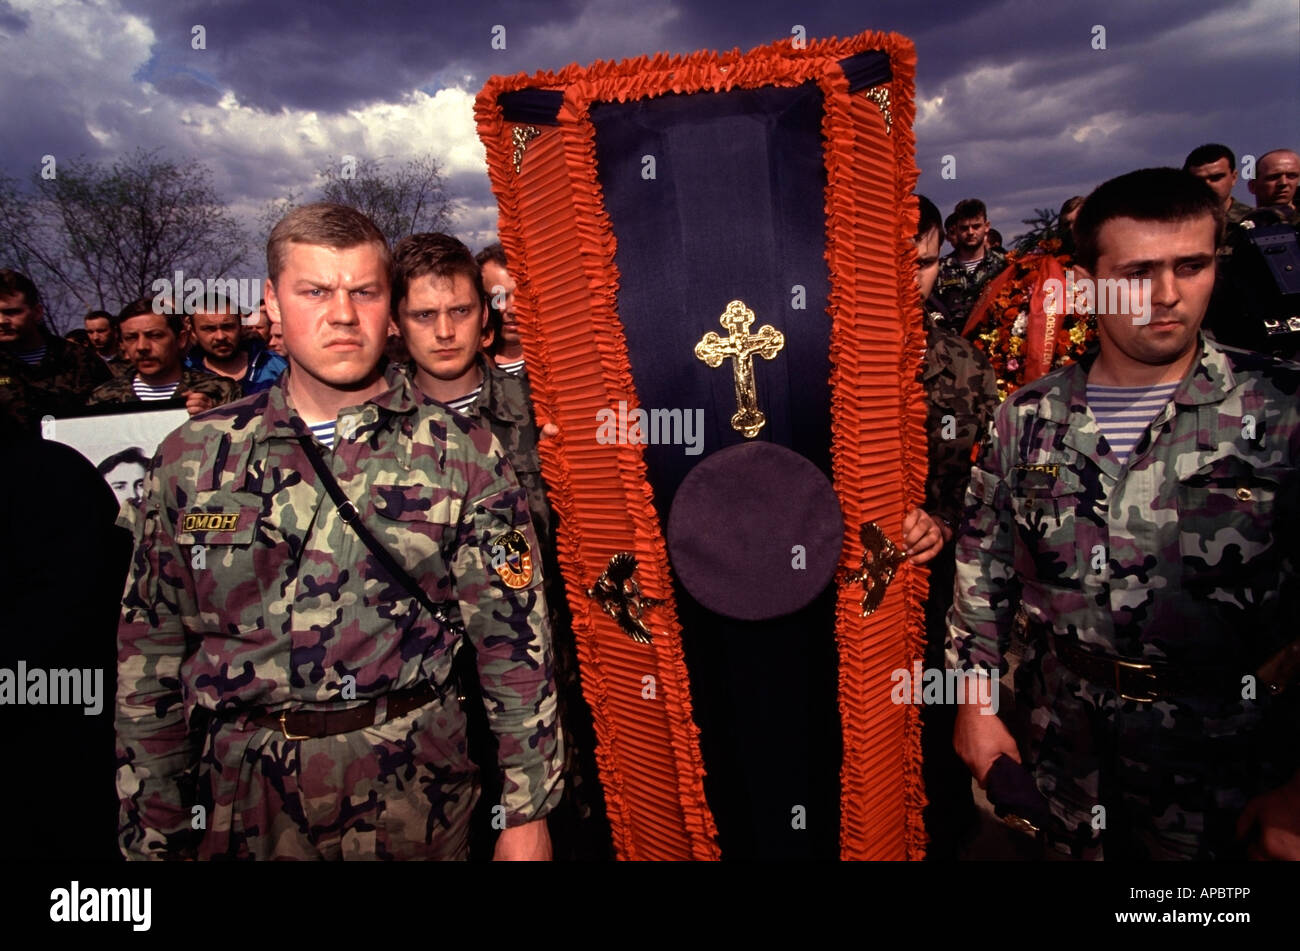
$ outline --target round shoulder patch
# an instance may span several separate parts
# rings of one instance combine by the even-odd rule
[[[530,546],[524,534],[516,530],[512,530],[496,537],[491,543],[489,550],[491,565],[506,586],[513,589],[522,589],[532,582],[534,571]]]

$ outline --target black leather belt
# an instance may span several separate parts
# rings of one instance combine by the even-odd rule
[[[378,699],[373,699],[361,705],[335,711],[287,710],[247,718],[247,722],[258,727],[281,731],[286,739],[295,740],[316,738],[350,732],[374,725]],[[387,717],[390,721],[431,702],[443,694],[427,680],[418,687],[387,693]]]
[[[1125,700],[1146,703],[1177,697],[1199,697],[1222,696],[1240,693],[1241,673],[1233,670],[1230,664],[1216,667],[1185,667],[1158,662],[1145,662],[1101,654],[1082,647],[1075,639],[1052,634],[1050,640],[1053,653],[1075,675],[1094,684],[1114,690]]]

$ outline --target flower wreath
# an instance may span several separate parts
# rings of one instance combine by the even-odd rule
[[[1064,272],[1073,263],[1070,255],[1062,250],[1059,238],[1041,241],[1032,252],[1010,251],[1007,267],[990,281],[962,332],[986,356],[996,373],[999,398],[1003,399],[1030,380],[1077,360],[1097,339],[1096,320],[1078,289],[1072,306],[1061,312],[1043,289],[1047,280],[1056,279],[1064,286]]]

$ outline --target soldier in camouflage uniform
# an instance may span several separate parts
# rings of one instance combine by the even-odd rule
[[[186,399],[188,412],[193,415],[240,398],[243,394],[237,381],[204,371],[183,367],[183,358],[189,339],[184,315],[178,312],[155,313],[153,298],[142,298],[127,305],[121,312],[118,322],[124,346],[136,370],[128,375],[117,377],[95,389],[88,400],[88,404],[115,403],[141,403],[144,399],[137,390],[137,384],[166,386],[174,383],[173,397]]]
[[[1184,170],[1203,180],[1213,190],[1223,203],[1226,226],[1238,225],[1253,210],[1251,206],[1234,198],[1231,193],[1238,180],[1235,154],[1226,146],[1219,143],[1209,143],[1198,147],[1188,154],[1183,165]],[[1221,240],[1218,254],[1230,253],[1227,244]]]
[[[967,340],[944,328],[944,305],[933,293],[939,265],[940,214],[927,197],[919,195],[920,213],[917,237],[918,280],[926,331],[926,350],[922,361],[921,382],[926,394],[928,469],[924,509],[938,525],[943,546],[929,563],[930,585],[926,605],[925,669],[942,669],[947,610],[951,606],[955,567],[953,536],[960,519],[966,487],[970,475],[972,447],[986,428],[998,401],[995,374],[987,359]],[[927,859],[955,858],[961,839],[977,822],[969,772],[954,752],[951,740],[955,712],[950,707],[928,706],[922,710],[922,769],[928,803],[923,815],[930,838]]]
[[[558,856],[583,859],[609,857],[610,841],[594,759],[595,732],[581,692],[576,645],[557,558],[555,524],[542,478],[538,453],[539,433],[533,414],[526,373],[511,374],[484,353],[499,332],[500,316],[489,309],[478,262],[463,243],[447,234],[427,233],[405,237],[395,249],[393,312],[413,361],[407,368],[421,392],[490,429],[501,444],[525,492],[542,553],[553,639],[558,710],[565,729],[565,808],[551,815]],[[458,318],[467,303],[472,312]],[[554,426],[547,435],[559,433]]]
[[[60,417],[80,414],[95,387],[112,378],[112,372],[92,351],[51,334],[41,325],[43,310],[35,284],[22,273],[3,268],[0,272],[0,412],[10,416],[23,431],[35,433],[45,415]]]
[[[977,199],[966,199],[958,203],[953,214],[952,235],[954,251],[940,260],[936,294],[943,302],[946,312],[944,328],[960,334],[985,285],[1007,266],[1007,258],[1003,251],[989,247],[987,239],[989,228],[985,204]],[[979,262],[972,268],[965,266],[973,261]]]
[[[478,674],[504,777],[497,858],[547,858],[550,849],[543,818],[561,795],[562,738],[556,720],[545,599],[526,499],[492,434],[422,399],[398,368],[379,369],[389,320],[389,251],[372,222],[350,208],[325,204],[296,209],[275,227],[268,245],[268,308],[283,327],[291,367],[270,390],[200,415],[164,440],[150,474],[142,510],[128,517],[137,541],[119,635],[119,787],[123,851],[130,857],[329,858],[463,858],[478,784],[450,671],[461,640],[456,627],[430,616],[348,525],[316,476],[303,442],[314,440],[360,520],[432,601],[448,603],[477,652]]]
[[[1299,691],[1274,667],[1295,634],[1293,620],[1278,615],[1281,578],[1296,576],[1282,545],[1300,526],[1273,519],[1279,486],[1293,482],[1300,457],[1300,366],[1220,347],[1198,334],[1213,283],[1221,203],[1206,186],[1181,170],[1148,168],[1105,183],[1087,199],[1076,224],[1080,267],[1098,279],[1122,275],[1149,278],[1147,321],[1120,315],[1099,316],[1100,351],[1021,388],[1001,406],[970,483],[957,552],[957,581],[947,655],[949,667],[1003,671],[1007,637],[1018,602],[1029,615],[1031,643],[1016,678],[1018,706],[1031,708],[1024,753],[1058,824],[1053,844],[1058,851],[1086,858],[1201,858],[1275,851],[1279,829],[1300,834]],[[1021,757],[1002,722],[973,703],[959,706],[955,744],[981,784],[998,756]],[[1126,422],[1105,408],[1108,387],[1130,387],[1123,401],[1140,409]]]

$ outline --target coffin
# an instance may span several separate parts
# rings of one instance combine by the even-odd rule
[[[863,564],[862,526],[873,523],[897,541],[906,512],[921,501],[926,467],[923,397],[916,378],[924,343],[911,238],[916,226],[912,44],[896,34],[865,33],[843,40],[776,43],[744,53],[667,55],[491,79],[477,98],[476,117],[500,211],[499,233],[518,287],[516,305],[537,417],[558,423],[562,434],[541,444],[543,472],[559,522],[559,559],[574,621],[584,692],[596,725],[598,762],[617,853],[623,859],[797,858],[910,859],[923,853],[918,710],[891,700],[891,674],[922,656],[925,570],[903,565],[876,611],[864,617],[862,584],[842,577]]]

